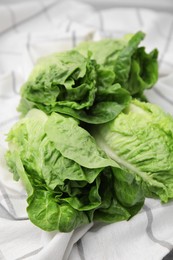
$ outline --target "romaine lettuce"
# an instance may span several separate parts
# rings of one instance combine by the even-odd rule
[[[145,36],[144,33],[139,31],[135,34],[129,34],[120,39],[105,39],[100,41],[92,42],[84,42],[77,46],[77,50],[85,56],[87,56],[87,52],[91,52],[92,56],[91,56],[97,63],[101,65],[98,74],[108,73],[109,72],[113,74],[113,84],[118,83],[124,88],[128,90],[133,97],[143,98],[143,94],[144,90],[152,87],[156,82],[158,78],[158,63],[157,61],[158,53],[157,49],[155,49],[149,53],[146,52],[144,47],[138,47],[138,46]]]
[[[132,96],[141,99],[145,98],[143,94],[144,90],[152,87],[158,79],[158,74],[157,49],[153,50],[151,53],[147,54],[144,47],[138,47],[141,41],[144,37],[144,33],[138,32],[134,34],[125,35],[122,39],[107,39],[96,42],[84,42],[72,50],[60,53],[54,53],[51,55],[40,59],[34,68],[26,83],[21,87],[21,100],[18,109],[24,116],[31,108],[38,108],[49,114],[53,112],[57,112],[71,116],[87,123],[96,124],[106,123],[114,119],[129,103]]]
[[[128,203],[128,200],[131,204],[131,195],[136,188],[139,192],[139,198],[143,192],[146,197],[159,198],[164,202],[166,202],[173,197],[173,119],[171,115],[167,114],[160,108],[154,104],[133,100],[128,108],[124,112],[120,113],[118,117],[111,122],[97,126],[93,130],[93,134],[98,144],[107,155],[121,165],[124,171],[116,171],[115,176],[117,182],[117,186],[119,190],[117,193],[119,200]]]
[[[109,71],[99,76],[100,80],[98,84],[98,73],[97,73],[99,65],[88,55],[86,58],[77,51],[74,50],[59,53],[55,53],[49,56],[40,59],[34,68],[29,78],[21,89],[21,94],[22,98],[20,103],[18,109],[24,115],[32,108],[38,108],[49,114],[52,112],[57,112],[69,115],[82,121],[95,124],[107,122],[114,118],[126,107],[130,100],[130,94],[118,84],[113,84],[112,79],[112,73]],[[104,88],[104,93],[98,92],[99,87]]]
[[[55,113],[48,116],[43,112],[33,108],[27,115],[27,116],[16,123],[8,134],[9,149],[6,155],[7,164],[14,175],[15,180],[21,178],[28,194],[28,205],[27,210],[29,218],[34,224],[43,229],[48,231],[57,230],[64,232],[68,232],[81,225],[94,221],[112,222],[129,219],[133,215],[142,207],[144,198],[136,201],[133,205],[125,205],[118,200],[115,192],[116,186],[116,182],[114,176],[114,172],[119,171],[119,166],[115,161],[111,159],[97,146],[93,137],[84,129],[80,127],[75,119]]]
[[[58,230],[64,232],[68,232],[80,226],[93,221],[100,221],[110,223],[123,220],[127,220],[137,213],[143,205],[145,197],[159,198],[166,203],[173,195],[173,119],[155,105],[138,101],[144,98],[144,90],[153,86],[158,77],[157,49],[148,54],[143,47],[138,47],[144,35],[141,31],[116,40],[108,39],[96,42],[83,43],[73,50],[53,54],[38,61],[26,83],[21,87],[21,101],[18,109],[25,117],[17,122],[9,132],[7,140],[9,144],[9,148],[6,154],[6,160],[15,180],[21,179],[28,194],[28,205],[27,210],[30,220],[39,227],[47,231]]]

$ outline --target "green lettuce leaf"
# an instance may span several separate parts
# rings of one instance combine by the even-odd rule
[[[126,107],[130,100],[130,94],[118,84],[113,85],[114,95],[110,98],[106,98],[111,95],[110,90],[112,93],[112,74],[108,71],[103,73],[98,76],[98,69],[99,65],[88,55],[85,57],[75,50],[59,53],[55,53],[47,57],[41,58],[36,65],[26,83],[21,87],[21,95],[22,97],[18,109],[24,116],[31,108],[37,108],[49,114],[53,112],[57,112],[69,115],[80,120],[88,123],[97,124],[107,122],[113,119]],[[97,93],[102,81],[101,87],[105,87],[106,96],[102,95],[102,99],[97,99]],[[98,82],[98,77],[101,80]]]
[[[94,138],[86,130],[79,126],[79,122],[75,119],[55,113],[48,116],[40,110],[32,108],[25,118],[21,119],[13,126],[8,135],[7,140],[9,144],[9,148],[6,154],[6,161],[16,180],[21,179],[25,187],[28,194],[28,205],[27,210],[30,220],[36,225],[44,230],[49,231],[58,230],[62,232],[68,232],[82,225],[95,221],[112,222],[129,219],[134,213],[129,205],[125,206],[119,201],[115,191],[116,187],[116,182],[115,175],[112,169],[119,171],[120,167],[116,162],[108,157],[97,145]],[[139,210],[138,203],[132,205],[137,211]]]
[[[143,92],[144,90],[152,87],[156,82],[158,78],[158,63],[157,61],[158,51],[155,49],[151,52],[147,54],[144,47],[138,47],[141,42],[145,36],[143,32],[138,32],[135,34],[129,34],[120,39],[105,39],[100,41],[92,42],[85,42],[80,44],[76,49],[85,56],[87,56],[88,52],[92,52],[92,57],[97,63],[101,65],[100,72],[97,73],[103,74],[104,70],[106,75],[109,71],[112,76],[112,83],[118,83],[124,88],[128,90],[133,97],[137,97],[142,98]]]
[[[44,230],[49,231],[58,230],[62,232],[68,232],[79,226],[83,224],[87,224],[89,222],[86,214],[82,212],[80,212],[76,210],[67,203],[59,204],[57,201],[53,192],[48,190],[40,189],[35,189],[35,190],[32,196],[30,196],[28,200],[28,204],[29,204],[27,209],[28,215],[31,221],[39,227]]]
[[[167,202],[168,200],[173,198],[173,119],[171,115],[167,114],[159,107],[153,104],[133,100],[128,108],[123,112],[114,120],[108,123],[95,127],[93,131],[93,134],[99,146],[114,160],[121,165],[122,169],[117,170],[114,174],[117,184],[116,194],[123,205],[131,206],[137,202],[143,201],[143,197],[160,198],[162,202]]]

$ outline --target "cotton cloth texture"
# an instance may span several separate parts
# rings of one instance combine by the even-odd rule
[[[153,10],[148,8],[118,5],[110,8],[98,9],[93,6],[79,1],[69,1],[41,0],[39,1],[20,1],[0,3],[0,260],[17,260],[21,259],[44,260],[131,260],[160,260],[172,250],[173,246],[173,202],[163,205],[157,200],[147,199],[144,206],[140,212],[130,220],[107,225],[103,224],[90,224],[69,233],[45,232],[33,225],[27,217],[26,208],[26,193],[21,182],[15,182],[5,163],[4,154],[7,150],[6,135],[11,127],[18,119],[19,115],[16,109],[19,103],[20,96],[19,92],[21,86],[26,80],[38,58],[51,53],[73,48],[80,42],[86,40],[98,40],[104,38],[118,38],[127,33],[134,33],[140,29],[147,34],[142,44],[149,51],[156,47],[159,51],[159,79],[154,88],[146,92],[148,99],[173,115],[173,13],[160,10]]]

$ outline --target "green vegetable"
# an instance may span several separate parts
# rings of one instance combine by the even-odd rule
[[[66,114],[85,122],[96,124],[107,122],[113,119],[126,107],[130,100],[130,94],[118,84],[113,84],[112,79],[112,74],[110,71],[102,73],[99,77],[100,79],[98,84],[98,77],[97,73],[99,65],[88,55],[85,57],[75,50],[71,50],[63,53],[56,53],[44,58],[40,59],[34,68],[27,82],[22,86],[21,93],[22,98],[20,103],[18,109],[24,115],[32,108],[38,108],[49,114],[52,112],[57,112]],[[103,91],[98,91],[99,87],[105,90]]]
[[[145,36],[141,31],[135,34],[127,35],[120,39],[107,39],[96,42],[86,42],[81,44],[73,50],[60,53],[55,53],[38,61],[26,83],[21,87],[21,100],[18,109],[25,117],[17,122],[9,132],[7,140],[9,144],[9,148],[6,154],[6,161],[16,181],[21,179],[26,189],[28,196],[28,205],[27,210],[30,220],[36,225],[46,231],[58,230],[62,232],[68,232],[82,225],[95,221],[100,221],[110,223],[123,220],[127,220],[136,214],[142,207],[146,197],[159,198],[165,203],[173,197],[173,119],[155,105],[138,101],[145,99],[144,90],[153,87],[158,77],[157,49],[147,54],[145,48],[138,46]]]
[[[101,65],[100,69],[99,74],[107,73],[109,72],[113,74],[113,84],[118,83],[124,88],[128,90],[133,97],[137,97],[142,98],[144,90],[152,87],[156,82],[158,78],[158,64],[157,60],[158,52],[155,48],[151,53],[147,54],[144,47],[138,47],[138,46],[145,36],[143,32],[137,32],[136,34],[132,34],[126,35],[121,39],[106,39],[96,42],[85,42],[80,44],[76,49],[86,57],[89,50],[92,54],[91,58],[93,58],[97,63]]]
[[[157,80],[158,74],[157,49],[153,50],[151,53],[147,54],[144,47],[138,47],[141,41],[144,37],[144,33],[138,32],[135,34],[127,35],[120,39],[107,39],[96,42],[85,42],[81,44],[75,49],[60,53],[55,53],[38,61],[26,83],[23,86],[21,90],[21,100],[18,109],[24,116],[31,108],[38,108],[48,114],[56,112],[68,115],[87,123],[96,124],[106,123],[114,119],[122,111],[128,106],[132,96],[140,99],[144,99],[143,93],[145,89],[151,88]]]
[[[121,165],[124,171],[116,171],[114,175],[117,182],[117,196],[121,202],[126,202],[126,206],[134,200],[133,191],[137,194],[137,200],[143,197],[143,193],[146,197],[159,198],[164,202],[166,202],[173,197],[173,118],[164,112],[157,106],[153,104],[138,101],[134,100],[126,110],[120,114],[117,118],[110,122],[93,128],[93,134],[98,144],[107,155]]]
[[[27,210],[30,220],[39,227],[47,231],[58,230],[62,232],[68,232],[84,224],[94,221],[113,222],[128,219],[138,211],[142,207],[144,199],[131,204],[125,205],[118,200],[115,192],[117,184],[114,176],[117,171],[121,170],[119,166],[115,161],[111,159],[96,145],[95,140],[87,131],[79,126],[79,122],[73,118],[54,113],[48,116],[43,112],[33,108],[27,115],[27,116],[16,123],[8,134],[9,149],[6,155],[7,164],[14,175],[14,180],[22,179],[28,194],[28,205]]]

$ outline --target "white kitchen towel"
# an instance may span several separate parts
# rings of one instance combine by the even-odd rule
[[[80,42],[86,40],[97,40],[107,37],[120,37],[127,33],[134,33],[139,30],[146,32],[146,37],[143,43],[149,51],[156,47],[159,51],[159,80],[154,88],[145,92],[150,101],[159,105],[166,111],[173,115],[173,16],[171,12],[155,11],[140,7],[127,6],[131,1],[127,1],[126,8],[120,1],[111,8],[97,9],[91,4],[86,4],[80,1],[43,0],[31,1],[17,1],[0,1],[0,259],[9,260],[25,259],[42,260],[79,260],[161,260],[173,247],[173,202],[163,205],[157,200],[147,199],[143,209],[129,221],[124,221],[109,225],[91,224],[69,233],[45,232],[34,226],[28,219],[26,212],[26,194],[21,182],[14,182],[5,162],[4,155],[7,148],[5,137],[10,128],[18,119],[18,114],[16,110],[20,98],[19,91],[21,86],[28,76],[38,58],[49,53],[70,49]]]

